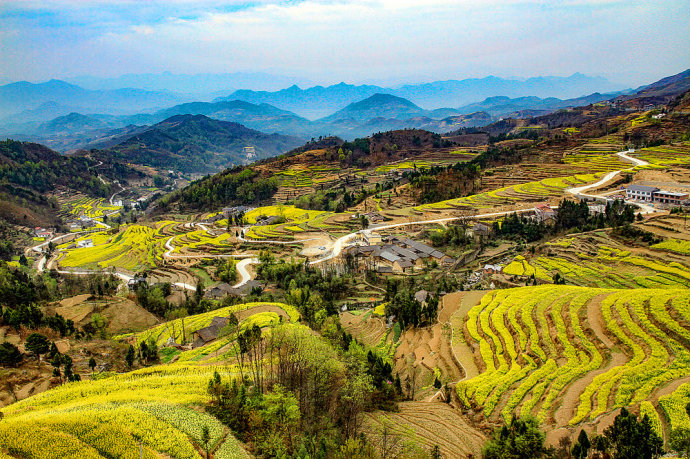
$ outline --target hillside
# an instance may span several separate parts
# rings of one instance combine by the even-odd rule
[[[108,197],[113,191],[111,186],[100,181],[97,173],[94,169],[98,162],[87,157],[66,157],[42,145],[31,143],[8,140],[0,143],[0,188],[3,198],[0,207],[0,217],[15,224],[27,226],[43,225],[48,226],[54,225],[58,222],[57,215],[59,208],[56,201],[48,195],[59,188],[80,192],[96,197]],[[108,163],[101,166],[100,171],[106,171],[109,176],[124,181],[131,170],[124,165]]]
[[[180,102],[183,98],[169,93],[127,88],[108,90],[89,90],[58,80],[52,80],[47,82],[36,84],[24,81],[0,86],[0,116],[6,116],[29,109],[34,109],[48,102],[59,104],[65,107],[64,115],[77,110],[81,111],[117,114],[128,114],[143,110],[148,110],[161,107]]]
[[[565,100],[553,97],[543,98],[532,96],[513,98],[502,96],[490,97],[478,103],[466,105],[458,108],[457,111],[461,113],[469,113],[477,111],[484,111],[495,117],[533,117],[547,112],[565,108],[583,106],[592,104],[613,98],[616,95],[611,93],[605,94],[595,93],[588,96]],[[528,111],[533,113],[531,115],[523,116]]]
[[[428,113],[410,101],[406,99],[388,94],[377,93],[363,100],[351,104],[336,112],[331,115],[320,120],[326,122],[351,119],[358,121],[366,121],[381,117],[382,118],[405,119],[412,118],[416,116],[421,116]]]
[[[135,124],[147,124],[160,121],[176,115],[202,115],[219,120],[239,123],[249,128],[268,133],[274,133],[307,137],[311,131],[309,121],[288,111],[282,110],[268,104],[254,104],[237,100],[212,103],[197,102],[178,105],[149,115],[128,118],[128,123]]]
[[[236,123],[216,120],[202,115],[175,115],[136,134],[103,152],[120,160],[161,169],[171,169],[184,172],[209,172],[216,171],[238,164],[245,164],[254,160],[278,155],[301,144],[301,139],[275,134],[267,134],[248,128]],[[244,147],[253,147],[253,151],[244,151]]]
[[[615,100],[621,105],[630,108],[642,108],[647,105],[656,105],[665,104],[669,102],[678,95],[690,90],[690,69],[678,74],[664,78],[656,82],[638,89],[634,94],[627,96],[621,96]]]

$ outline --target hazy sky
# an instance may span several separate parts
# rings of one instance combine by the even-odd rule
[[[274,1],[90,0],[0,0],[0,79],[38,81],[87,75],[110,77],[128,73],[213,73],[257,71],[304,77],[320,83],[377,81],[388,82],[412,82],[487,76],[520,77],[582,73],[602,76],[632,87],[690,68],[690,1],[542,0],[484,1],[456,0],[305,0]]]

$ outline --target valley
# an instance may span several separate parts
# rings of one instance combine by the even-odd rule
[[[580,107],[560,101],[496,99],[466,105],[496,109],[480,125],[449,118],[369,132],[360,125],[376,118],[405,120],[434,114],[397,95],[373,93],[318,121],[339,124],[341,131],[311,131],[315,122],[266,104],[283,100],[285,92],[241,92],[250,102],[220,100],[162,109],[122,137],[110,131],[110,142],[62,155],[40,144],[9,139],[0,146],[0,187],[9,198],[0,209],[0,366],[0,457],[372,457],[481,457],[501,429],[526,419],[537,424],[553,458],[561,445],[579,443],[583,434],[603,439],[618,416],[641,416],[667,451],[678,451],[674,438],[690,428],[690,230],[690,77],[687,72],[628,93],[586,99]],[[500,107],[530,102],[544,111],[497,120]],[[72,116],[80,137],[97,124]],[[299,125],[300,133],[276,127],[282,123]]]

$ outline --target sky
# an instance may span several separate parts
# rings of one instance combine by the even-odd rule
[[[579,72],[635,87],[690,68],[690,0],[641,1],[593,0],[351,0],[223,1],[141,0],[0,0],[0,81],[40,81],[83,76],[114,77],[124,74],[171,72],[181,74],[248,72],[262,72],[299,77],[322,84],[375,82],[391,84],[491,76],[523,78],[544,75],[565,76]]]

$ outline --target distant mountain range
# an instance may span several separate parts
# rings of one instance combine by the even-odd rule
[[[513,97],[507,95],[493,96],[464,105],[451,105],[429,110],[398,93],[411,93],[428,98],[447,89],[447,102],[470,87],[478,88],[473,98],[492,87],[514,92],[525,90],[546,91],[546,87],[564,92],[567,84],[577,87],[602,81],[577,74],[566,78],[539,78],[522,81],[492,78],[442,82],[406,86],[393,90],[371,85],[357,86],[342,84],[326,87],[319,86],[303,90],[295,86],[274,92],[244,90],[235,92],[234,96],[252,100],[218,100],[214,102],[188,102],[145,113],[126,115],[83,110],[67,110],[78,102],[108,99],[119,103],[140,96],[149,103],[167,101],[171,94],[141,90],[91,91],[54,80],[43,85],[13,84],[0,87],[0,100],[15,106],[22,100],[41,104],[0,121],[0,135],[16,139],[40,142],[62,152],[82,148],[108,148],[120,142],[123,137],[139,134],[155,124],[177,115],[203,115],[216,120],[233,122],[258,131],[308,139],[314,137],[336,135],[349,140],[376,132],[395,129],[414,128],[443,133],[465,127],[482,127],[502,118],[523,118],[544,115],[560,109],[586,105],[616,98],[623,104],[631,91],[608,93],[595,92],[588,95],[569,99],[533,95]],[[668,94],[677,93],[690,79],[685,72],[637,89],[646,92],[651,102],[668,100]],[[303,105],[307,108],[335,106],[326,116],[311,120],[268,102],[284,105]],[[45,93],[52,93],[55,100],[45,101]],[[362,94],[368,94],[351,102],[347,101]],[[26,96],[23,100],[20,95],[23,90]]]
[[[127,134],[112,140],[113,146],[96,154],[100,156],[105,155],[117,160],[154,167],[160,169],[170,169],[187,172],[216,172],[231,166],[246,164],[261,159],[276,156],[303,144],[303,139],[275,134],[266,134],[235,123],[216,120],[203,115],[185,115],[173,116],[142,131]],[[250,147],[248,152],[244,147]]]
[[[395,89],[369,85],[356,86],[343,83],[326,87],[318,86],[302,89],[295,85],[276,92],[242,90],[236,91],[228,96],[216,100],[243,100],[257,104],[267,103],[312,119],[322,117],[349,104],[362,100],[375,94],[390,94],[407,99],[417,105],[427,109],[462,106],[495,96],[518,97],[528,96],[545,97],[572,98],[596,92],[610,92],[624,89],[600,77],[590,77],[577,73],[567,77],[538,77],[525,80],[505,79],[491,76],[479,79],[451,80],[420,84],[406,85]]]
[[[125,88],[109,90],[89,90],[58,80],[51,80],[45,83],[35,84],[24,81],[0,86],[0,117],[35,110],[48,104],[54,109],[59,107],[64,111],[61,115],[74,111],[82,111],[115,114],[129,114],[173,105],[185,101],[183,97],[167,92]],[[59,115],[55,113],[52,117]]]

